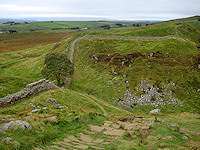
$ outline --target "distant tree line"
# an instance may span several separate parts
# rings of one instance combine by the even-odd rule
[[[153,24],[149,24],[145,23],[144,24],[140,23],[137,23],[132,25],[136,27],[145,26],[151,25]]]
[[[17,33],[17,31],[15,30],[7,30],[11,33]]]
[[[109,29],[110,29],[110,25],[104,25],[100,26],[100,28]]]
[[[50,30],[64,30],[62,29],[67,30],[68,29],[75,30],[82,29],[78,27],[67,28],[63,28],[59,27],[61,28],[54,28]]]
[[[13,21],[9,21],[9,22],[2,23],[5,24],[15,25],[22,24],[28,24],[28,22],[23,22],[21,23],[17,22],[19,23]]]

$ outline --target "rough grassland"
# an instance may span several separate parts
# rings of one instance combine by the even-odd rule
[[[66,36],[70,34],[71,33],[66,32],[60,33],[44,33],[36,32],[34,33],[26,33],[8,34],[1,34],[0,37],[1,41],[0,42],[0,53],[2,53],[6,52],[22,50],[28,48],[33,47],[38,45],[42,45],[54,43],[59,41]]]
[[[41,147],[45,149],[49,149],[49,145],[64,138],[69,135],[76,135],[89,129],[89,125],[103,125],[104,120],[117,121],[123,119],[139,117],[146,117],[154,120],[155,116],[147,114],[154,107],[140,107],[134,108],[131,112],[120,108],[117,104],[117,99],[122,97],[127,89],[140,96],[140,92],[135,91],[135,87],[139,85],[142,80],[147,80],[158,87],[162,84],[167,85],[172,82],[177,86],[173,89],[173,96],[183,102],[184,107],[172,106],[159,107],[162,113],[156,116],[157,120],[149,130],[149,135],[161,138],[150,139],[145,135],[139,134],[135,140],[128,132],[121,138],[130,142],[132,144],[125,144],[122,142],[114,142],[107,145],[105,149],[195,149],[199,149],[200,141],[199,133],[200,115],[199,117],[200,103],[199,101],[200,93],[196,91],[200,88],[200,77],[197,58],[200,57],[198,47],[199,41],[191,37],[198,37],[199,33],[190,25],[178,26],[181,38],[172,38],[153,41],[151,40],[137,40],[105,39],[101,38],[85,39],[75,46],[74,62],[75,70],[70,89],[49,90],[32,97],[25,99],[14,105],[0,109],[0,118],[14,118],[17,120],[24,120],[30,123],[34,129],[24,131],[19,129],[14,131],[9,131],[5,134],[0,134],[1,138],[11,137],[20,143],[19,149],[27,150],[36,147]],[[34,47],[25,50],[0,54],[0,75],[1,97],[24,88],[26,84],[36,81],[42,78],[41,71],[44,66],[43,62],[46,54],[53,51],[69,54],[70,44],[76,39],[87,34],[108,34],[130,36],[148,36],[152,37],[170,35],[175,35],[175,23],[166,22],[151,26],[133,29],[96,31],[92,32],[90,31],[78,34],[67,35],[63,40],[54,44]],[[123,64],[114,58],[125,59],[130,53],[134,56],[131,63]],[[59,109],[44,99],[51,98],[56,99],[63,108]],[[15,145],[4,143],[0,145],[1,149],[17,149]],[[37,107],[48,107],[49,109],[32,113],[33,108],[32,104]],[[185,132],[176,131],[172,131],[170,125],[176,125],[181,128],[185,128]],[[108,115],[105,115],[98,105],[89,100],[93,100],[104,108]],[[57,119],[53,121],[46,120],[53,115]],[[173,140],[162,138],[170,136]],[[112,73],[113,68],[118,75]],[[126,85],[125,81],[128,81],[130,85]],[[189,140],[183,138],[183,136],[187,136]],[[95,57],[98,57],[98,61],[95,61]],[[137,135],[140,132],[135,131]],[[12,36],[17,39],[17,36]]]

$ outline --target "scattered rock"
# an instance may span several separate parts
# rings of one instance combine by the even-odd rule
[[[54,103],[53,108],[58,109],[64,108],[66,107],[59,105],[61,104],[55,104]]]
[[[14,145],[13,146],[17,149],[21,148],[20,147],[20,143],[17,141],[12,142],[10,143]]]
[[[159,139],[161,137],[157,136],[154,136],[150,135],[146,138],[149,139]]]
[[[112,69],[112,73],[115,75],[117,75],[119,74],[115,72],[115,69]]]
[[[6,132],[2,130],[0,130],[0,134],[6,134]]]
[[[27,116],[25,117],[23,118],[25,119],[32,119],[36,116]]]
[[[6,137],[5,139],[2,139],[2,142],[4,142],[8,144],[12,144],[17,150],[20,146],[20,143],[17,141],[12,141],[14,140],[10,137]]]
[[[180,128],[179,131],[183,133],[190,133],[192,132],[184,128]]]
[[[173,137],[171,136],[165,136],[167,137],[162,137],[163,140],[173,140]]]
[[[42,107],[42,110],[49,110],[49,108],[47,107]]]
[[[51,122],[57,122],[57,120],[56,116],[51,116],[53,117],[44,118],[44,120],[47,120]]]
[[[189,140],[189,137],[187,136],[183,136],[182,139],[187,140]]]
[[[30,112],[34,113],[40,111],[42,109],[35,109]]]
[[[6,137],[5,139],[2,139],[2,141],[8,143],[14,140],[10,137]]]
[[[0,86],[0,89],[6,89],[6,87],[4,86]]]
[[[171,125],[170,127],[172,131],[179,131],[179,127],[176,125]]]
[[[149,114],[160,114],[161,113],[160,109],[155,109],[151,111],[150,110]]]
[[[57,104],[57,100],[56,100],[53,98],[49,98],[44,100],[52,104]]]

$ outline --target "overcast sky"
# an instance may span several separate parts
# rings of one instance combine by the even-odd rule
[[[167,20],[171,19],[182,18],[196,15],[200,15],[200,0],[0,0],[0,18],[13,18],[36,17],[96,17],[114,19],[124,19],[137,20],[141,19],[156,20]]]

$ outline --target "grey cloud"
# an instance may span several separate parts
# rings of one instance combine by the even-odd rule
[[[25,14],[30,15],[36,14],[34,15],[45,14],[66,14],[83,15],[106,16],[110,16],[116,19],[135,19],[142,18],[148,19],[146,18],[153,19],[170,19],[182,17],[186,17],[194,15],[200,15],[200,0],[136,0],[79,0],[36,0],[32,1],[22,0],[0,0],[0,6],[6,4],[15,5],[20,8],[27,7],[27,8],[40,7],[41,9],[36,11],[32,10],[28,11],[26,9],[19,11],[7,11],[0,8],[0,17],[13,16],[17,16]]]

